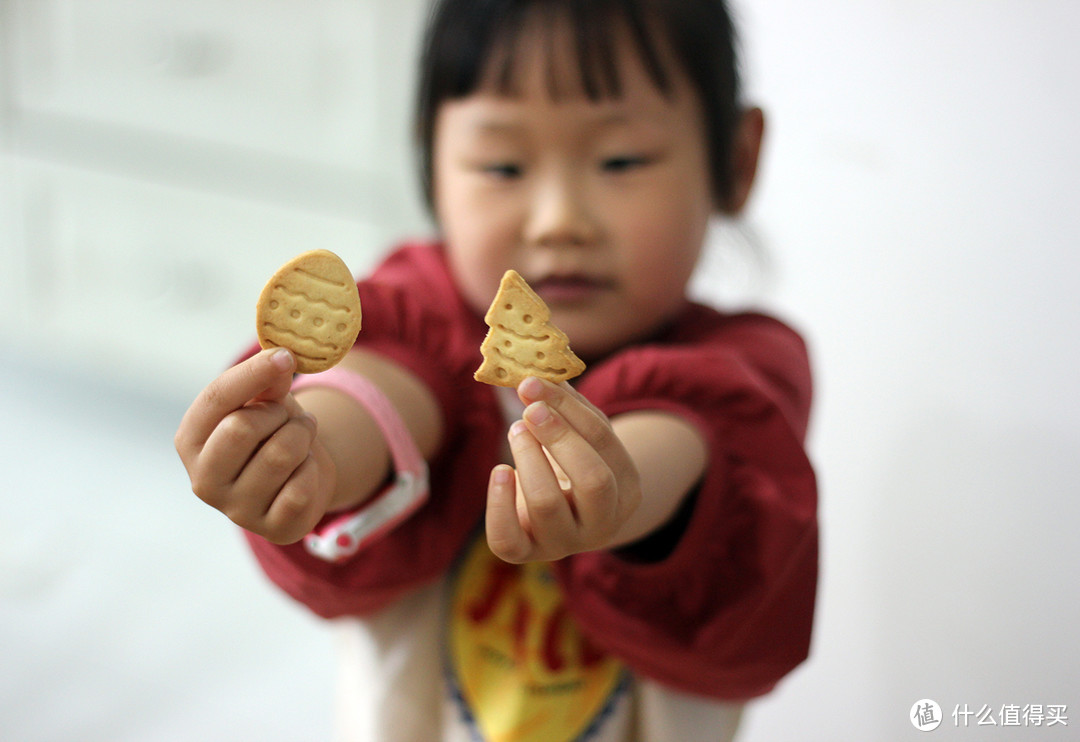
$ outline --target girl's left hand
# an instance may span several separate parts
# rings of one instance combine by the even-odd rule
[[[567,383],[557,385],[530,376],[518,386],[518,396],[527,405],[522,418],[510,427],[509,441],[516,468],[501,464],[493,469],[489,484],[486,523],[488,544],[495,555],[508,562],[555,561],[571,554],[611,547],[616,533],[640,504],[642,487],[638,471],[607,417]]]

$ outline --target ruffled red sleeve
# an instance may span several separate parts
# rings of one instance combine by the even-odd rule
[[[472,379],[485,326],[463,306],[449,279],[439,250],[429,246],[413,246],[394,253],[359,287],[364,324],[356,345],[376,351],[404,366],[426,383],[444,411],[444,447],[430,464],[431,496],[422,508],[386,535],[363,548],[356,556],[341,564],[331,564],[308,554],[301,543],[280,547],[250,533],[245,534],[258,561],[274,584],[321,616],[365,615],[385,606],[409,590],[443,576],[483,518],[488,474],[494,465],[502,435],[501,418],[490,390]]]
[[[697,306],[689,312],[675,342],[637,348],[592,369],[577,388],[610,416],[636,409],[665,409],[684,416],[706,436],[710,454],[708,470],[696,493],[690,518],[673,550],[661,562],[637,564],[610,552],[590,552],[565,559],[554,566],[567,595],[567,604],[591,639],[627,662],[635,671],[687,692],[728,699],[744,699],[764,694],[808,655],[815,598],[818,563],[815,475],[803,447],[812,390],[806,348],[797,334],[776,320],[757,315],[724,317]]]

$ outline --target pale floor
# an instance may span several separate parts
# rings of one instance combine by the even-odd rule
[[[171,441],[184,404],[136,397],[102,382],[35,368],[13,368],[17,359],[0,355],[0,448],[4,474],[0,508],[0,735],[3,742],[110,742],[329,739],[334,669],[329,634],[324,627],[271,589],[253,565],[236,530],[193,496]]]

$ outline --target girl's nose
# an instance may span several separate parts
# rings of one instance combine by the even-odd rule
[[[585,186],[576,178],[569,174],[545,179],[536,185],[531,195],[531,201],[525,236],[530,244],[552,247],[563,246],[585,246],[595,241],[598,234],[597,224],[593,216]]]

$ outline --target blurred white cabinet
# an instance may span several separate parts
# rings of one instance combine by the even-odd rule
[[[18,304],[18,323],[33,351],[54,354],[57,360],[114,370],[140,384],[188,385],[224,366],[254,335],[254,304],[265,280],[291,255],[317,246],[338,252],[358,273],[369,266],[380,230],[365,223],[306,213],[248,199],[234,199],[51,165],[25,164],[21,176],[29,249],[24,257],[24,300]]]
[[[223,363],[249,335],[251,306],[262,283],[278,264],[301,250],[322,247],[338,251],[359,274],[398,236],[427,229],[418,194],[410,134],[416,60],[427,0],[64,0],[0,0],[0,199],[0,258],[5,264],[0,284],[17,308],[0,325],[4,337],[70,359],[73,351],[101,352],[106,362],[142,379],[187,383]]]
[[[190,0],[183,2],[132,0],[18,0],[15,4],[13,103],[20,109],[199,139],[281,155],[362,168],[379,152],[380,121],[378,24],[392,3],[354,2],[331,0]]]

